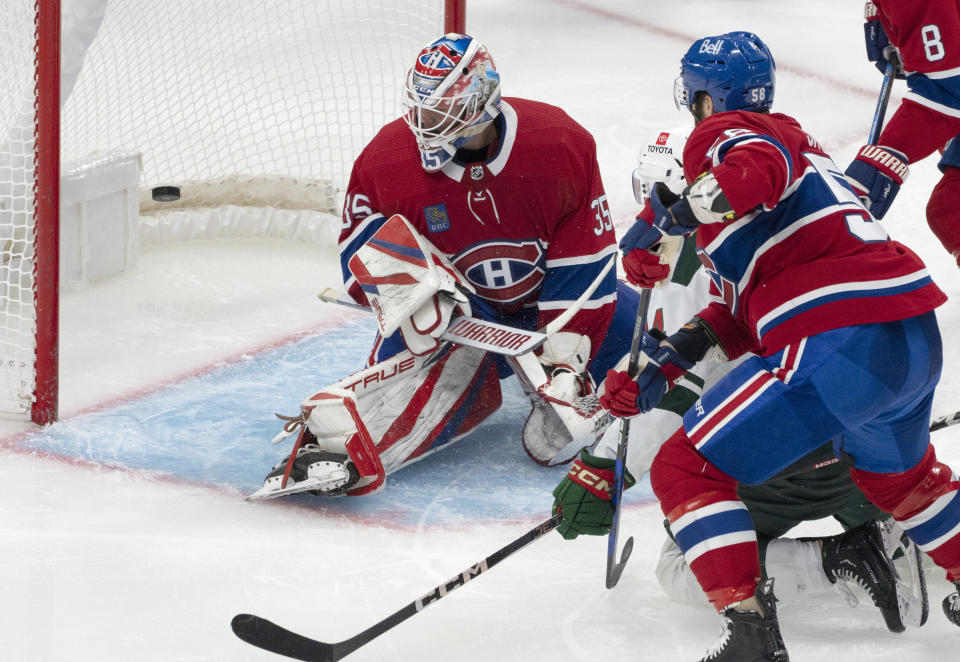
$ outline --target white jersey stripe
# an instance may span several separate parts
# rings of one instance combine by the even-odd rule
[[[755,331],[758,338],[763,337],[762,329],[777,318],[791,310],[812,302],[821,298],[828,297],[847,292],[875,292],[881,289],[901,286],[930,277],[926,269],[920,270],[900,277],[874,281],[844,282],[809,291],[799,296],[786,301],[756,321]]]
[[[757,542],[756,532],[751,530],[729,533],[709,538],[685,551],[683,555],[688,565],[704,554],[726,547],[744,543]]]
[[[912,92],[908,92],[903,96],[904,100],[909,100],[929,108],[946,115],[960,118],[960,109],[938,103]]]

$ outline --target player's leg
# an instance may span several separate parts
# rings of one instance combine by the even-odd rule
[[[481,350],[460,346],[447,346],[435,355],[417,357],[405,351],[341,380],[303,401],[303,436],[291,456],[269,473],[263,489],[254,495],[268,497],[276,490],[289,489],[290,482],[310,480],[304,486],[315,485],[310,491],[328,495],[361,495],[381,488],[386,475],[464,436],[500,406],[499,380],[494,358]]]
[[[929,315],[932,326],[918,321],[844,328],[813,336],[770,357],[752,357],[713,387],[685,417],[685,426],[662,447],[651,472],[652,484],[693,572],[717,609],[723,609],[749,597],[757,581],[759,565],[755,535],[744,506],[735,493],[736,479],[749,483],[761,483],[829,438],[839,438],[844,429],[858,429],[878,417],[891,416],[911,400],[919,400],[934,387],[941,359],[935,351],[913,351],[906,343],[921,341],[939,351],[939,336],[915,332],[922,327],[936,331],[935,319]],[[927,440],[904,439],[903,449],[883,438],[878,455],[900,455]],[[883,372],[883,379],[874,378],[874,371]]]
[[[948,143],[938,166],[944,174],[935,187],[928,201],[926,209],[927,222],[932,231],[960,266],[960,140],[955,138]]]
[[[844,505],[849,490],[859,492],[850,479],[848,469],[837,462],[823,466],[814,466],[833,456],[832,443],[828,442],[793,465],[797,473],[758,485],[740,484],[738,494],[749,510],[758,535],[759,550],[764,576],[776,578],[776,596],[782,600],[791,600],[808,593],[825,592],[833,589],[834,581],[824,569],[823,542],[826,537],[800,539],[783,536],[802,521],[815,520],[832,516]]]
[[[746,507],[737,497],[735,480],[698,453],[682,427],[665,442],[654,460],[650,475],[652,487],[660,502],[685,563],[696,577],[704,594],[723,616],[724,634],[719,645],[708,654],[709,659],[787,659],[777,619],[772,579],[759,582],[761,574],[756,535]],[[675,569],[681,558],[674,553],[672,557]]]
[[[848,375],[874,394],[870,401],[878,415],[858,426],[852,424],[837,446],[854,464],[851,475],[864,494],[881,509],[891,514],[910,538],[940,566],[946,570],[948,580],[960,581],[960,481],[950,468],[938,461],[934,449],[929,443],[929,424],[934,386],[939,376],[942,348],[934,314],[928,314],[895,323],[872,325],[870,342],[844,348],[840,358],[865,365],[871,354],[877,358],[859,375]],[[844,408],[857,405],[848,398],[834,406],[835,413],[852,420],[856,415]],[[835,399],[843,390],[839,387],[832,392]],[[824,379],[821,391],[829,392]]]

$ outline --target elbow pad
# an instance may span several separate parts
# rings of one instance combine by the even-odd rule
[[[736,216],[731,205],[712,172],[707,172],[684,190],[682,196],[689,206],[693,215],[700,224],[719,223],[733,220]]]

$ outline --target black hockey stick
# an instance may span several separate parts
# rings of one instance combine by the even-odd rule
[[[243,641],[268,651],[306,662],[336,662],[422,610],[429,605],[466,583],[556,527],[562,519],[559,512],[552,517],[451,579],[435,587],[431,591],[360,633],[346,640],[334,643],[326,643],[299,635],[258,616],[247,614],[238,614],[230,621],[233,632]]]
[[[895,71],[899,62],[899,58],[897,52],[891,52],[885,71],[882,85],[868,139],[868,143],[872,145],[876,145],[881,131],[892,88],[892,85],[896,75]]]
[[[629,435],[630,418],[621,419],[620,435],[614,469],[614,482],[611,493],[613,512],[611,527],[608,537],[606,576],[606,588],[613,588],[618,582],[632,551],[634,538],[629,537],[624,545],[619,561],[617,559],[617,543],[627,448]],[[643,333],[651,295],[651,289],[642,289],[631,343],[628,373],[631,377],[635,377],[638,369],[640,344]]]
[[[951,425],[960,424],[960,410],[950,415],[946,415],[933,420],[930,426],[930,430],[931,432],[951,426]]]

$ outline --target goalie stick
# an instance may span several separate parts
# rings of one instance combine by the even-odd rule
[[[525,353],[541,345],[549,335],[538,331],[530,331],[469,316],[458,316],[453,318],[445,331],[441,334],[440,339],[457,344],[466,345],[501,355],[514,356]],[[317,295],[319,300],[372,313],[369,307],[356,303],[344,292],[331,288],[326,288]]]
[[[630,418],[621,419],[620,435],[614,467],[614,482],[611,492],[611,501],[613,509],[611,527],[608,537],[606,576],[606,588],[613,588],[618,582],[632,551],[633,545],[633,536],[629,537],[624,545],[619,561],[617,559],[617,543],[627,448],[629,436]],[[632,379],[637,376],[640,354],[639,348],[644,329],[651,296],[651,289],[644,289],[641,293],[631,344],[628,373]]]
[[[433,588],[427,593],[360,633],[343,641],[332,643],[322,642],[302,636],[261,617],[249,614],[238,614],[231,620],[231,627],[236,636],[249,644],[274,653],[306,662],[336,662],[424,609],[537,539],[556,527],[562,516],[558,513],[518,538],[447,581]]]
[[[567,309],[553,320],[537,331],[530,331],[466,316],[459,316],[452,319],[447,329],[440,337],[446,341],[475,347],[499,354],[510,356],[518,356],[538,347],[550,336],[562,329],[579,311],[596,290],[616,262],[616,254],[614,253],[591,283]],[[326,288],[316,295],[320,300],[356,309],[372,312],[369,307],[356,303],[344,292],[331,288]],[[530,336],[525,342],[518,336]],[[507,336],[500,335],[500,332],[513,335]]]

